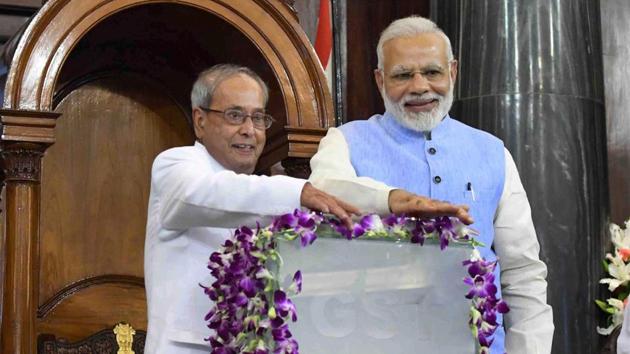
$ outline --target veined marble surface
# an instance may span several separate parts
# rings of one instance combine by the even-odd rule
[[[548,266],[548,300],[554,311],[555,334],[552,353],[557,354],[590,354],[598,352],[600,339],[595,330],[601,313],[592,303],[603,295],[598,280],[602,276],[601,263],[608,238],[606,233],[609,205],[608,200],[606,156],[606,134],[600,17],[600,2],[589,0],[434,0],[437,9],[432,13],[454,42],[460,63],[455,103],[451,113],[457,119],[492,133],[503,140],[515,159],[532,208],[532,214],[541,246],[541,257]],[[627,22],[620,18],[617,27],[628,29]]]

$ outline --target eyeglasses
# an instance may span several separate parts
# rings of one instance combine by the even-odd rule
[[[238,125],[243,124],[248,116],[251,118],[254,128],[261,130],[269,129],[275,120],[271,115],[261,112],[255,112],[248,114],[239,109],[232,108],[224,110],[225,111],[211,109],[207,107],[200,106],[199,108],[207,112],[222,113],[223,117],[229,124]]]

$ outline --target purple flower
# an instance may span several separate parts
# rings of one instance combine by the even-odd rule
[[[374,214],[370,214],[372,215],[367,215],[361,218],[358,224],[365,229],[370,230],[372,230],[380,226],[382,226],[380,222],[380,218],[376,215]]]
[[[420,227],[423,231],[424,229],[425,234],[429,234],[435,232],[436,230],[436,225],[430,220],[423,220],[421,219],[416,221],[416,227]]]
[[[450,240],[454,238],[455,232],[451,221],[449,217],[443,216],[445,217],[439,217],[435,218],[435,228],[439,235],[440,243],[440,249],[443,250],[448,246]]]
[[[372,231],[376,231],[383,230],[384,226],[379,216],[374,214],[370,214],[365,216],[360,219],[358,223],[354,224],[353,229],[353,234],[354,238],[360,237],[367,232]]]
[[[504,314],[509,312],[510,311],[509,307],[505,301],[502,300],[497,303],[496,308],[498,312]]]
[[[236,306],[241,307],[247,304],[248,303],[248,299],[243,293],[239,293],[229,298],[228,301],[232,304]]]
[[[274,298],[275,308],[279,315],[283,318],[290,314],[293,322],[297,321],[297,314],[296,309],[293,303],[286,295],[286,293],[280,290],[274,291]]]
[[[492,326],[497,326],[497,319],[496,310],[495,312],[493,308],[492,310],[486,310],[483,314],[481,318],[482,318],[483,322]]]
[[[468,272],[471,277],[475,277],[477,275],[483,275],[487,273],[492,273],[496,267],[496,261],[487,261],[480,259],[475,260],[466,260],[461,263],[465,266],[468,266]]]
[[[406,224],[407,220],[406,216],[404,214],[398,215],[392,214],[382,220],[383,223],[391,228],[400,227],[404,226]]]
[[[221,254],[218,252],[213,252],[210,257],[209,259],[210,261],[209,268],[213,262],[215,265],[222,266],[223,264],[222,257],[221,259]]]
[[[204,318],[205,321],[209,321],[214,315],[216,312],[214,308],[212,309],[208,312]]]
[[[241,242],[251,242],[252,237],[253,235],[253,231],[249,228],[245,226],[242,226],[242,227],[236,230],[234,235],[237,240]]]
[[[294,216],[296,216],[298,221],[299,222],[297,222],[300,227],[310,229],[314,228],[316,224],[316,219],[315,221],[314,215],[312,215],[308,212],[304,212],[298,209],[297,208],[294,212]]]
[[[243,324],[242,322],[237,320],[238,321],[231,321],[229,325],[229,329],[232,336],[236,337],[243,329]]]
[[[287,292],[281,289],[276,268],[280,262],[276,249],[279,241],[294,241],[298,236],[303,247],[312,244],[317,237],[316,229],[323,223],[348,239],[359,237],[373,231],[370,235],[388,235],[422,245],[427,238],[439,239],[442,250],[452,241],[466,241],[474,245],[478,244],[469,235],[476,236],[476,231],[467,228],[458,218],[440,217],[433,219],[418,219],[392,215],[382,220],[376,215],[363,216],[350,230],[339,220],[333,217],[324,218],[323,214],[297,209],[291,213],[276,217],[268,228],[261,228],[259,223],[254,231],[246,226],[238,228],[231,239],[226,241],[220,249],[210,255],[207,266],[215,280],[210,286],[200,285],[214,305],[205,316],[208,327],[214,330],[214,334],[207,339],[213,348],[211,353],[226,354],[238,353],[251,354],[269,354],[272,349],[274,354],[297,354],[299,348],[289,329],[287,320],[297,321],[297,309],[287,294],[299,293],[302,288],[302,275],[300,271],[296,271]],[[509,312],[509,308],[506,303],[497,298],[497,289],[493,272],[498,261],[486,262],[475,249],[472,259],[462,262],[468,269],[469,276],[463,280],[471,287],[465,296],[472,299],[470,326],[480,346],[480,353],[487,353],[497,327],[497,314]]]
[[[281,341],[286,339],[292,337],[292,333],[289,331],[287,323],[282,325],[276,328],[272,329],[272,335],[275,341]]]
[[[285,214],[278,217],[274,218],[271,229],[271,231],[276,232],[281,230],[294,228],[297,224],[298,219],[291,213],[289,214]]]
[[[202,286],[204,285],[199,284],[203,289],[204,287],[204,293],[213,301],[217,301],[218,297],[218,295],[215,289],[208,287]]]
[[[289,339],[288,339],[277,342],[277,346],[275,350],[274,349],[274,354],[297,354],[299,353],[298,348],[299,350],[298,342],[291,338]]]
[[[243,277],[239,282],[240,291],[241,290],[244,292],[247,297],[251,298],[255,296],[256,294],[256,284],[254,280],[248,277]]]
[[[354,224],[352,232],[352,236],[353,238],[357,238],[361,236],[366,233],[367,229],[363,227],[359,224]]]
[[[474,250],[472,258],[463,262],[463,265],[468,267],[468,272],[470,276],[465,278],[464,282],[470,286],[470,290],[465,297],[472,299],[474,309],[470,311],[473,313],[470,323],[473,327],[473,333],[477,333],[477,339],[480,346],[480,352],[488,353],[488,348],[492,344],[494,334],[498,326],[497,317],[497,313],[505,313],[509,311],[507,304],[501,300],[497,299],[497,288],[494,284],[495,277],[493,273],[496,266],[497,261],[485,261],[481,256],[477,250]]]
[[[479,333],[478,336],[478,340],[481,347],[485,347],[488,348],[492,345],[493,341],[493,339],[481,333]]]
[[[329,225],[338,233],[345,237],[346,239],[351,240],[353,235],[353,231],[349,230],[342,222],[335,218],[328,220]]]
[[[315,232],[311,231],[305,231],[300,234],[300,238],[302,247],[305,247],[313,243],[317,237]]]
[[[422,245],[424,244],[425,238],[425,233],[420,223],[416,223],[416,225],[412,231],[411,230],[411,235],[410,242],[412,243],[416,243]]]
[[[225,342],[227,342],[230,338],[230,330],[229,325],[227,321],[224,321],[219,323],[218,327],[216,329],[217,335]]]
[[[238,275],[243,274],[249,265],[248,263],[249,263],[247,258],[240,254],[235,254],[232,260],[227,269],[227,272],[232,275]]]
[[[494,296],[497,291],[497,287],[493,284],[494,276],[491,274],[487,274],[483,276],[478,275],[473,278],[467,278],[463,281],[467,284],[471,286],[470,291],[466,294],[466,298],[471,299],[474,297],[485,297]]]
[[[298,270],[294,275],[292,284],[292,288],[294,284],[295,285],[296,293],[300,293],[302,289],[302,276],[301,271]]]
[[[295,209],[293,213],[281,215],[281,216],[274,218],[270,231],[275,232],[292,229],[298,233],[301,229],[307,229],[314,230],[318,224],[322,221],[322,216],[317,213]]]

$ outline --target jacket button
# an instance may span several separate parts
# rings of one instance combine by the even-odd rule
[[[433,155],[435,154],[437,150],[435,148],[431,147],[431,149],[430,147],[428,151],[429,153],[429,154]]]
[[[438,184],[442,181],[440,176],[435,176],[433,179],[434,183]]]

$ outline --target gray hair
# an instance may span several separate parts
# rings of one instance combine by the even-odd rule
[[[200,106],[209,107],[211,106],[213,96],[216,89],[222,82],[231,77],[238,74],[243,74],[248,76],[255,80],[260,86],[263,91],[264,105],[266,106],[269,95],[268,88],[265,82],[252,70],[246,67],[232,64],[217,64],[201,72],[193,85],[191,92],[191,105],[193,109]]]
[[[418,16],[412,16],[396,20],[389,25],[381,34],[377,47],[378,69],[383,69],[383,44],[389,40],[400,37],[409,37],[426,33],[435,33],[441,36],[445,41],[447,45],[447,55],[449,63],[454,58],[451,43],[449,39],[446,35],[435,23],[428,19]]]

